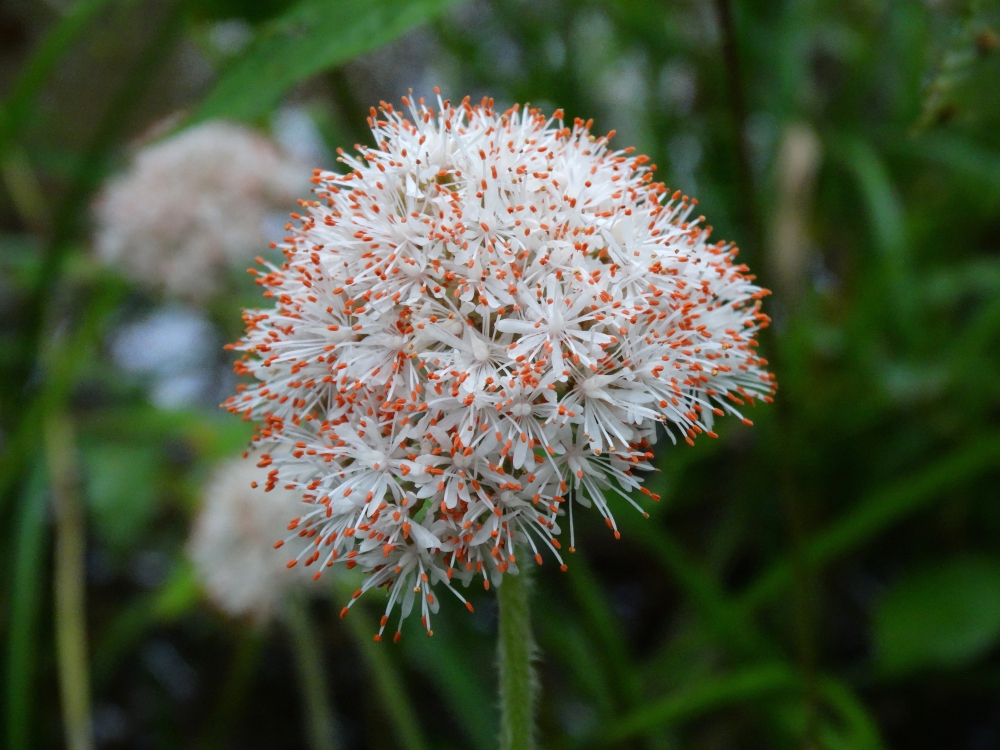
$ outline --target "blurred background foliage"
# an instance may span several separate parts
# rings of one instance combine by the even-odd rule
[[[1000,748],[1000,124],[1000,5],[984,0],[367,0],[6,0],[0,7],[0,623],[4,747],[59,747],[68,711],[60,708],[56,617],[68,579],[55,554],[67,496],[84,500],[85,623],[93,733],[99,748],[294,748],[309,743],[292,651],[282,629],[226,618],[206,602],[183,551],[201,488],[215,464],[242,451],[250,428],[215,408],[234,385],[222,343],[240,335],[240,307],[259,304],[255,285],[238,272],[203,310],[138,289],[90,253],[91,206],[101,183],[156,134],[201,119],[224,117],[258,126],[317,166],[332,167],[335,147],[368,141],[367,107],[403,94],[494,97],[501,107],[520,101],[582,117],[653,157],[666,184],[697,197],[718,238],[732,239],[773,295],[765,306],[775,321],[762,342],[781,386],[774,406],[753,409],[754,427],[723,423],[718,441],[660,448],[649,486],[663,498],[646,521],[619,502],[620,542],[594,522],[565,575],[546,563],[535,578],[535,625],[540,646],[542,746],[549,748]],[[377,600],[342,621],[335,616],[347,597],[342,581],[307,611],[342,748],[491,748],[496,746],[495,606],[490,595],[474,592],[475,615],[446,597],[430,640],[408,627],[400,644],[372,645]],[[384,674],[401,675],[402,690],[385,692]]]

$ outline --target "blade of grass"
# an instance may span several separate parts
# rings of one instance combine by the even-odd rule
[[[826,676],[820,682],[820,688],[824,702],[841,720],[849,736],[849,746],[853,750],[882,750],[883,746],[877,724],[861,702],[843,682]]]
[[[905,209],[880,155],[870,143],[859,138],[848,138],[835,145],[833,152],[854,175],[869,216],[875,248],[880,256],[883,279],[879,282],[889,289],[893,304],[888,308],[896,328],[911,344],[915,339],[919,317],[914,293],[915,285],[907,251],[907,231]]]
[[[667,529],[661,526],[655,527],[644,519],[623,519],[620,523],[623,532],[638,540],[644,548],[655,555],[683,589],[708,627],[712,630],[721,643],[745,656],[774,655],[775,648],[765,640],[755,625],[732,601],[722,590],[711,575],[691,560],[686,552]]]
[[[612,716],[615,709],[610,682],[604,670],[594,657],[594,644],[585,635],[579,624],[573,621],[566,622],[563,610],[554,611],[541,597],[536,606],[540,642],[544,652],[555,657],[556,662],[568,670],[574,677],[574,686],[583,691],[602,716]]]
[[[984,352],[990,349],[989,343],[1000,327],[1000,297],[986,304],[976,317],[968,322],[956,339],[951,358],[956,369],[968,368],[978,361]]]
[[[48,341],[42,364],[44,375],[41,379],[41,389],[34,398],[29,399],[21,420],[4,444],[4,449],[0,454],[0,515],[4,510],[5,503],[19,483],[24,469],[35,457],[43,441],[40,434],[46,411],[55,408],[66,401],[76,377],[90,362],[102,327],[119,303],[126,292],[121,286],[94,289],[91,300],[82,313],[83,318],[69,335],[52,336]]]
[[[750,243],[741,243],[741,260],[753,266],[762,251],[762,233],[749,144],[747,140],[747,96],[741,61],[740,44],[731,0],[714,0],[715,14],[718,25],[720,50],[728,99],[729,115],[739,189],[739,206],[746,231]],[[748,253],[747,244],[751,246]]]
[[[572,558],[566,574],[572,590],[600,647],[599,651],[608,671],[613,677],[623,699],[622,708],[634,705],[641,698],[641,686],[638,673],[632,664],[633,660],[623,640],[621,626],[613,619],[611,606],[601,589],[584,555],[578,554]]]
[[[706,680],[641,707],[610,727],[599,736],[597,744],[602,745],[620,741],[649,732],[667,727],[731,704],[754,700],[770,695],[797,690],[801,687],[801,681],[794,670],[783,664],[764,664],[751,666],[720,677]]]
[[[387,649],[389,645],[375,642],[372,636],[378,629],[377,621],[371,614],[366,603],[358,603],[351,614],[343,620],[367,665],[369,674],[373,680],[382,706],[391,722],[399,747],[409,750],[425,750],[429,747],[411,704],[403,681]],[[336,580],[335,587],[339,599],[347,599],[353,595],[351,589],[344,581]]]
[[[815,569],[870,540],[893,523],[933,503],[947,489],[996,468],[1000,459],[1000,435],[989,434],[968,442],[926,468],[886,488],[876,491],[860,502],[856,508],[808,542],[806,552],[807,561]],[[792,584],[792,564],[787,558],[775,563],[738,597],[739,604],[748,614],[774,598]]]
[[[447,632],[445,618],[439,617],[436,622],[434,638],[404,636],[400,643],[407,658],[428,677],[442,694],[465,733],[471,746],[478,750],[495,750],[498,725],[495,698],[476,677],[486,672],[490,683],[494,683],[492,657],[487,665],[473,663],[468,656],[468,651],[462,648],[454,633]]]
[[[989,199],[993,201],[1000,192],[1000,155],[977,144],[965,139],[941,133],[923,135],[917,139],[904,139],[897,146],[909,155],[938,164],[957,173],[960,180],[973,180],[978,188],[983,189]]]
[[[41,234],[45,231],[49,219],[48,208],[42,188],[29,160],[26,150],[18,145],[7,149],[6,153],[0,158],[0,177],[16,210],[27,227],[33,232]]]
[[[323,652],[310,615],[307,602],[304,598],[289,596],[286,600],[284,610],[284,621],[289,634],[299,679],[301,696],[305,709],[308,744],[311,750],[335,750],[341,746],[339,735],[331,710],[331,699],[324,667]]]
[[[38,630],[42,599],[46,543],[47,487],[44,473],[39,466],[33,474],[26,488],[25,497],[20,506],[16,526],[12,587],[9,613],[10,619],[5,680],[5,715],[7,719],[6,733],[8,750],[26,750],[32,746],[30,729],[33,716],[33,707],[37,696],[34,686],[39,635]]]
[[[47,309],[50,301],[58,296],[53,294],[77,233],[90,198],[103,176],[105,161],[121,135],[140,95],[171,49],[179,33],[183,16],[180,0],[174,0],[165,10],[163,19],[148,46],[129,73],[102,117],[95,136],[75,172],[64,197],[55,213],[52,232],[44,248],[35,288],[24,304],[23,319],[27,321],[23,333],[25,344],[14,379],[19,391],[31,382],[32,371],[40,365],[44,330],[55,323]],[[20,432],[25,426],[25,415],[30,416],[35,399],[21,397],[7,400],[8,419],[12,419]],[[19,477],[26,457],[23,449],[3,463],[15,466],[14,478]]]

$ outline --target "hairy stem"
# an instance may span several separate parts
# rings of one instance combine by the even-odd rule
[[[90,712],[90,691],[86,635],[85,594],[85,525],[83,508],[79,492],[75,440],[72,423],[66,414],[57,412],[47,419],[45,429],[47,462],[56,518],[55,575],[54,581],[57,652],[64,732],[67,750],[94,750]]]
[[[307,604],[301,597],[289,596],[285,609],[285,620],[291,639],[306,715],[310,750],[337,750],[340,745],[330,708],[331,702],[322,662],[322,652],[309,615]]]
[[[523,569],[519,575],[506,575],[498,590],[499,624],[498,659],[499,664],[501,717],[500,750],[533,750],[535,743],[534,711],[537,685],[532,662],[535,648],[530,619],[529,596],[530,586],[526,573]]]

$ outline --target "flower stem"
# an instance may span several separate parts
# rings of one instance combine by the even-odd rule
[[[534,708],[537,684],[532,663],[535,647],[531,628],[529,602],[530,584],[523,569],[519,575],[505,575],[502,584],[498,589],[499,623],[498,657],[500,678],[500,697],[501,715],[500,750],[533,750],[535,746]]]
[[[56,519],[55,572],[54,588],[55,594],[56,639],[64,734],[68,750],[94,750],[90,711],[90,691],[87,650],[85,603],[85,533],[83,508],[79,493],[77,469],[75,458],[76,446],[72,423],[66,414],[56,413],[47,419],[45,431],[47,461]]]
[[[289,596],[285,608],[285,621],[290,635],[306,713],[310,750],[336,750],[340,745],[330,707],[330,697],[322,662],[322,652],[308,612],[307,604],[301,597]]]

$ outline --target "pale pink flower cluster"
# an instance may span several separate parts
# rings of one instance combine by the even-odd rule
[[[431,587],[467,584],[478,576],[488,588],[547,550],[561,565],[564,516],[572,552],[574,508],[594,506],[617,536],[608,497],[632,503],[649,460],[659,424],[674,441],[712,433],[714,419],[761,398],[768,402],[776,386],[754,350],[756,332],[767,323],[758,301],[766,294],[735,261],[732,245],[708,242],[709,230],[693,212],[695,202],[653,181],[647,158],[609,149],[608,137],[595,138],[581,120],[565,126],[559,111],[550,120],[535,110],[495,112],[489,100],[478,106],[440,102],[438,111],[403,100],[409,116],[386,105],[370,119],[378,148],[340,157],[349,173],[316,172],[316,201],[304,201],[284,243],[287,264],[267,267],[257,278],[276,307],[246,313],[247,335],[234,348],[245,353],[235,369],[256,380],[225,403],[229,410],[263,422],[257,436],[271,485],[301,492],[312,508],[289,525],[294,564],[361,566],[369,575],[358,592],[385,585],[389,600],[382,626],[397,603],[403,620],[418,602],[425,629],[439,604]]]
[[[235,617],[248,616],[262,623],[278,614],[284,597],[293,589],[307,590],[314,586],[310,576],[290,575],[283,561],[271,548],[274,538],[282,533],[289,519],[303,508],[301,497],[292,491],[280,490],[265,494],[266,472],[246,461],[235,459],[220,466],[204,488],[201,507],[193,526],[187,549],[197,576],[211,600],[223,611]]]
[[[128,171],[110,182],[96,205],[97,232],[96,247],[99,257],[141,283],[201,303],[213,293],[226,266],[247,261],[268,244],[264,225],[269,214],[286,206],[309,189],[309,170],[283,154],[270,140],[246,127],[212,120],[140,149]]]

